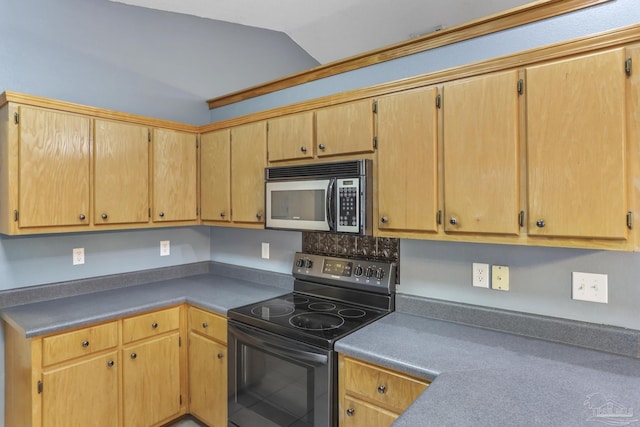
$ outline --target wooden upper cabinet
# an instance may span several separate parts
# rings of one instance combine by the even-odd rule
[[[519,215],[520,209],[519,184],[519,100],[517,71],[508,71],[445,84],[443,90],[443,124],[444,215],[444,228],[448,232],[519,234]]]
[[[149,222],[149,130],[146,126],[102,120],[95,120],[94,133],[94,223],[99,224],[144,223]]]
[[[267,139],[268,151],[268,162],[274,162],[287,160],[306,159],[314,158],[314,112],[304,112],[268,120],[268,127]]]
[[[337,155],[374,152],[374,127],[373,100],[367,99],[316,110],[316,131],[317,157],[323,157]]]
[[[201,179],[200,183],[201,187],[201,220],[227,222],[231,221],[230,206],[231,201],[230,192],[230,168],[231,164],[230,149],[230,129],[226,129],[212,132],[201,135],[200,143]]]
[[[43,227],[88,225],[90,221],[90,119],[84,116],[29,107],[21,106],[19,110],[19,203],[19,227]]]
[[[232,215],[234,222],[249,223],[264,223],[264,169],[266,165],[266,122],[256,122],[231,128],[231,169]]]
[[[196,136],[190,133],[165,129],[154,129],[153,136],[153,197],[152,218],[154,222],[173,221],[195,221],[197,217],[197,157]]]
[[[625,239],[628,232],[626,218],[628,209],[627,196],[626,131],[626,97],[625,51],[621,48],[526,68],[527,95],[528,210],[528,233],[532,236],[553,236],[587,238]]]
[[[437,140],[437,113],[436,104],[437,88],[430,87],[382,97],[377,100],[377,121],[378,151],[377,164],[378,214],[377,225],[379,230],[399,230],[425,232],[437,232],[438,193],[437,178],[438,173]]]

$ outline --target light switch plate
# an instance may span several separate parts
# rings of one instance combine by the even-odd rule
[[[508,291],[510,287],[509,274],[509,267],[507,266],[494,265],[492,268],[492,278],[491,282],[492,284],[492,289],[500,290],[504,291]]]
[[[572,299],[601,303],[608,303],[608,274],[599,274],[579,272],[572,272]]]
[[[261,247],[262,251],[262,255],[261,255],[263,259],[269,259],[270,255],[270,247],[269,243],[263,242]]]

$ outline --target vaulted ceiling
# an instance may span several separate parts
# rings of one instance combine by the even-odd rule
[[[421,35],[460,24],[530,3],[530,0],[334,0],[110,0],[131,5],[185,14],[283,32],[299,45],[321,64],[324,64],[406,40]]]

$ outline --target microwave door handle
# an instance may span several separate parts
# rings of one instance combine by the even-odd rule
[[[335,205],[334,191],[336,182],[336,178],[331,178],[328,185],[327,189],[326,202],[326,213],[328,225],[331,232],[335,232],[335,225],[336,223],[334,218],[335,208],[334,203]]]

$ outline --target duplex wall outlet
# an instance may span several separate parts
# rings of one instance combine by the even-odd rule
[[[481,263],[472,263],[472,286],[477,287],[489,288],[490,283],[489,272],[489,264]]]
[[[492,265],[492,277],[491,281],[492,285],[492,289],[495,289],[505,291],[509,291],[509,266]]]
[[[270,255],[269,250],[270,252],[270,247],[269,243],[263,242],[262,243],[261,249],[262,251],[262,255],[261,255],[263,259],[269,259]]]
[[[168,240],[162,240],[164,241],[160,241],[160,256],[169,256],[170,254],[170,241]]]
[[[73,265],[80,265],[85,263],[84,250],[84,248],[74,248],[73,250],[72,257],[72,261]]]
[[[579,272],[572,272],[572,299],[579,300],[602,303],[608,303],[608,274],[599,274]]]

